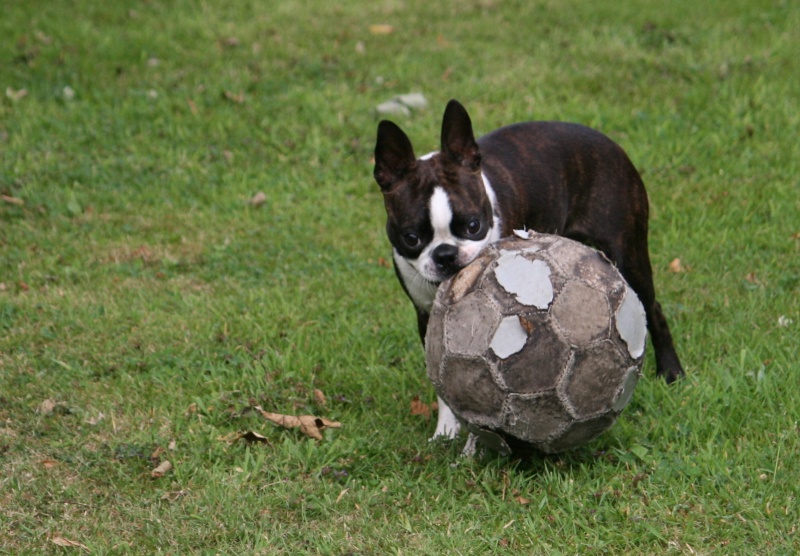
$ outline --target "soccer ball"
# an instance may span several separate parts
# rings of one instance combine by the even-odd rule
[[[483,442],[504,453],[532,447],[551,454],[583,445],[610,427],[630,400],[641,373],[646,337],[646,318],[641,302],[616,269],[602,253],[567,238],[519,230],[514,235],[488,247],[471,263],[439,287],[430,316],[426,338],[427,370],[436,392]]]

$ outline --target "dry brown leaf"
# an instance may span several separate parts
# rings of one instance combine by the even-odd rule
[[[226,90],[223,95],[225,99],[232,102],[237,104],[241,104],[245,102],[245,97],[243,91],[237,94]]]
[[[50,469],[59,464],[56,460],[49,459],[45,459],[40,462],[46,469]]]
[[[266,194],[263,192],[257,192],[248,202],[251,206],[258,207],[262,205],[266,202],[267,198]]]
[[[430,419],[431,409],[430,405],[425,403],[420,400],[418,396],[413,396],[415,397],[411,400],[410,409],[410,413],[412,416],[421,415],[426,419]]]
[[[191,99],[187,99],[187,103],[189,107],[190,111],[193,115],[197,115],[198,113],[198,109],[196,103]]]
[[[383,257],[379,257],[377,261],[378,265],[383,267],[386,268],[392,268],[392,264],[389,262]]]
[[[531,501],[528,499],[520,495],[515,498],[518,503],[522,505],[526,505],[530,504]]]
[[[669,271],[673,273],[680,273],[684,271],[684,266],[683,268],[682,262],[680,258],[674,258],[669,264]]]
[[[47,415],[52,414],[57,405],[57,403],[51,399],[46,399],[39,405],[38,412],[43,415]]]
[[[71,547],[80,548],[89,552],[89,548],[81,543],[59,536],[55,536],[50,539],[52,543],[62,547]]]
[[[6,96],[12,101],[18,101],[26,97],[29,93],[27,89],[16,90],[11,87],[6,87]]]
[[[21,206],[25,203],[23,199],[6,195],[0,195],[0,198],[4,201],[10,204],[15,204],[13,205]]]
[[[317,440],[323,440],[322,431],[328,428],[341,428],[341,423],[328,420],[328,419],[310,415],[306,415],[296,416],[273,413],[265,411],[259,407],[256,409],[261,412],[262,416],[274,423],[285,428],[292,428],[299,427],[302,433]]]
[[[164,460],[155,468],[151,472],[151,478],[159,478],[163,476],[167,473],[172,469],[172,464],[168,460]]]
[[[394,32],[394,28],[392,25],[384,24],[374,24],[369,26],[369,30],[371,34],[376,35],[386,35],[390,34]]]
[[[326,398],[324,393],[319,389],[314,389],[314,393],[313,391],[315,401],[319,406],[324,407],[326,406]]]

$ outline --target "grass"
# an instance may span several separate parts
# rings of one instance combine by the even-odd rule
[[[800,216],[796,56],[800,11],[792,2],[737,0],[723,4],[628,2],[365,2],[105,2],[5,2],[0,29],[0,282],[0,553],[317,554],[793,554],[800,551],[798,331],[800,320]],[[621,143],[644,174],[651,200],[651,248],[657,287],[689,376],[670,389],[655,379],[650,358],[633,401],[613,428],[588,446],[553,458],[460,460],[457,444],[427,443],[434,423],[408,411],[413,397],[433,401],[410,305],[383,259],[388,256],[380,195],[370,176],[377,104],[410,90],[424,92],[431,106],[399,120],[421,152],[435,148],[442,108],[453,96],[466,104],[480,133],[522,119],[565,119],[598,127]],[[316,442],[240,411],[255,402],[269,411],[318,414],[344,423]],[[238,431],[263,433],[266,443],[230,442]],[[167,458],[174,468],[161,478],[150,477],[155,464]],[[370,32],[374,23],[392,25],[389,35]],[[247,203],[260,190],[267,196],[260,208]],[[684,272],[668,271],[678,257]]]

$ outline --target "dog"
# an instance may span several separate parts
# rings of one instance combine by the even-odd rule
[[[418,158],[407,135],[394,123],[385,119],[378,124],[375,154],[374,177],[382,192],[387,218],[386,231],[393,249],[393,262],[397,277],[416,310],[419,334],[424,344],[429,315],[438,285],[471,262],[484,247],[522,228],[567,237],[601,250],[615,265],[642,301],[655,354],[658,375],[670,383],[684,375],[664,313],[656,300],[648,248],[648,200],[642,178],[622,148],[604,134],[579,124],[551,121],[534,121],[504,126],[476,140],[467,110],[455,99],[446,105],[441,130],[441,150]],[[439,398],[439,415],[434,437],[454,438],[460,431],[460,423],[446,404]]]

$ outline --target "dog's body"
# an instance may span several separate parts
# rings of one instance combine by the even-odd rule
[[[503,127],[475,141],[471,121],[464,107],[451,100],[444,113],[440,152],[416,159],[409,139],[399,127],[388,121],[380,121],[375,152],[375,178],[382,190],[387,214],[387,233],[392,244],[395,269],[402,286],[416,307],[420,335],[424,343],[429,313],[438,284],[471,262],[483,247],[521,228],[563,236],[588,244],[604,252],[618,268],[642,301],[656,354],[657,373],[671,383],[683,374],[666,320],[655,297],[647,243],[648,201],[641,177],[623,150],[605,135],[581,125],[558,122],[528,122]],[[455,437],[461,426],[441,399],[435,436]]]

